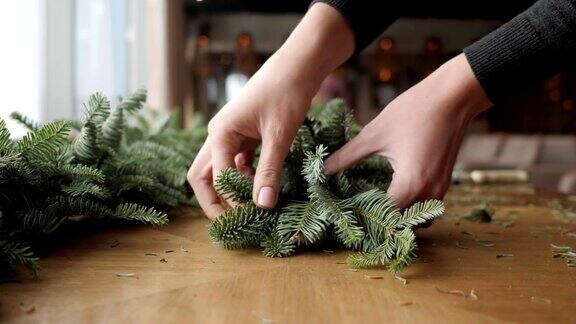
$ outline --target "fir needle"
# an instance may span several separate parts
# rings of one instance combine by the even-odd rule
[[[551,304],[552,301],[550,299],[541,297],[533,296],[531,296],[531,301],[534,302],[546,304]]]
[[[23,302],[21,302],[20,305],[21,310],[25,312],[26,314],[30,314],[34,312],[35,310],[35,306],[31,305],[29,306],[27,305]]]
[[[445,290],[441,289],[437,286],[435,287],[437,291],[445,294],[460,295],[458,296],[466,297],[466,294],[461,290]]]
[[[396,274],[394,277],[403,284],[405,285],[408,284],[408,280]]]
[[[119,277],[126,277],[135,278],[135,274],[133,273],[116,273],[116,276]]]
[[[384,279],[384,277],[380,275],[365,275],[365,277],[364,275],[365,279]]]
[[[456,242],[455,246],[456,244],[456,248],[457,247],[461,249],[465,249],[465,250],[469,248],[465,246],[463,246],[460,242]]]
[[[492,247],[496,244],[494,242],[487,240],[477,240],[477,243],[480,245],[487,247]]]

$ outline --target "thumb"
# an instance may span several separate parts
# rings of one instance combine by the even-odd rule
[[[362,130],[359,134],[339,149],[328,157],[324,163],[325,172],[328,176],[349,168],[370,154],[374,153],[366,132]]]
[[[406,186],[400,179],[400,175],[395,172],[393,175],[393,178],[387,191],[390,196],[394,199],[398,208],[403,209],[408,206],[413,199],[410,194],[410,190],[407,190]]]
[[[254,178],[254,183],[253,200],[259,207],[267,209],[275,208],[282,174],[284,160],[290,148],[290,138],[286,139],[275,134],[271,136],[263,136],[260,156]]]
[[[423,199],[429,198],[424,195],[423,197],[421,193],[418,193],[418,188],[423,188],[419,184],[412,181],[407,181],[405,176],[403,178],[403,173],[399,173],[395,172],[391,183],[387,192],[393,198],[396,203],[397,207],[402,210],[410,206],[414,202]],[[434,219],[432,219],[416,226],[416,228],[426,228],[432,225]]]

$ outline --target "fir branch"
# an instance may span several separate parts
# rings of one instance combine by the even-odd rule
[[[8,129],[4,120],[0,118],[0,156],[3,156],[8,153],[10,146],[11,146],[10,133]]]
[[[103,200],[109,198],[110,194],[106,188],[100,185],[92,183],[85,181],[74,181],[67,185],[62,186],[62,191],[67,194],[71,197],[78,197],[93,196],[99,199]]]
[[[328,103],[320,114],[318,118],[317,136],[321,142],[328,146],[332,151],[340,147],[348,140],[352,138],[355,134],[351,134],[350,121],[351,117],[347,115],[345,103],[340,99],[334,99]]]
[[[310,202],[301,202],[295,201],[283,208],[279,216],[277,228],[278,234],[293,241],[298,245],[306,245],[320,242],[326,233],[328,223],[319,210],[316,205]]]
[[[100,148],[98,144],[98,130],[96,125],[93,121],[89,120],[83,126],[78,137],[76,139],[73,145],[74,149],[74,155],[77,161],[84,164],[89,165],[93,165],[97,164],[101,153]]]
[[[306,157],[303,164],[302,170],[302,174],[309,185],[320,185],[326,183],[326,176],[324,172],[323,160],[327,154],[327,149],[324,145],[319,145],[314,152],[310,151],[305,153]]]
[[[16,111],[15,111],[10,114],[10,117],[28,130],[31,131],[35,131],[39,129],[40,125],[26,116]]]
[[[276,223],[270,221],[262,223],[258,217],[263,211],[255,207],[250,200],[252,188],[250,182],[243,178],[235,179],[238,173],[230,169],[224,170],[218,178],[220,194],[225,198],[245,196],[235,201],[247,203],[225,211],[225,218],[218,218],[213,224],[211,230],[213,240],[231,248],[254,246],[260,241],[266,256],[280,257],[293,254],[297,246],[317,244],[326,239],[333,239],[351,249],[363,251],[352,255],[348,261],[352,266],[361,267],[383,266],[394,272],[399,271],[411,263],[415,257],[416,243],[412,228],[442,214],[444,210],[442,201],[434,200],[417,203],[401,213],[390,196],[386,192],[392,178],[393,171],[387,160],[378,156],[367,158],[348,170],[329,177],[325,174],[323,165],[326,155],[338,148],[357,135],[360,129],[341,100],[331,101],[321,112],[306,119],[296,135],[286,159],[283,172],[282,187],[278,203],[281,208]],[[247,223],[259,226],[248,226],[248,230],[241,226]],[[221,229],[226,229],[226,235],[222,235]],[[242,184],[233,183],[230,178]]]
[[[90,166],[79,164],[62,164],[59,170],[61,175],[69,178],[75,180],[83,180],[92,182],[97,183],[103,183],[105,176],[101,170]]]
[[[67,122],[60,121],[47,124],[35,131],[29,133],[16,143],[18,152],[27,160],[36,160],[40,161],[52,158],[59,154],[59,150],[66,142],[70,127]]]
[[[36,209],[33,209],[24,214],[20,215],[19,220],[19,227],[21,231],[29,235],[31,234],[36,235],[44,235],[49,234],[53,232],[64,222],[65,218],[59,217],[53,213],[48,214]]]
[[[242,203],[250,201],[252,198],[253,184],[248,179],[233,168],[226,168],[220,173],[215,182],[215,188],[219,195],[226,199],[230,199],[233,201]]]
[[[291,238],[287,238],[283,236],[276,232],[274,232],[266,238],[262,244],[263,249],[264,247],[263,253],[265,256],[272,257],[287,257],[293,255],[295,251],[296,246],[294,242]]]
[[[337,238],[346,246],[350,248],[357,248],[362,241],[365,235],[363,229],[359,226],[352,210],[352,203],[349,201],[339,199],[326,189],[319,186],[311,186],[309,189],[309,195],[311,200],[320,212],[320,217],[335,225]]]
[[[129,145],[127,149],[127,153],[131,155],[136,154],[141,154],[145,152],[149,153],[156,159],[169,160],[176,164],[181,165],[188,166],[188,161],[182,155],[172,148],[162,144],[149,141],[135,141]]]
[[[307,125],[302,125],[299,129],[291,145],[290,152],[293,156],[294,154],[296,158],[303,159],[304,153],[310,151],[314,150],[317,144],[316,143],[313,132]]]
[[[85,107],[85,115],[81,122],[56,121],[40,127],[24,117],[15,115],[17,119],[35,129],[19,140],[12,140],[4,121],[0,119],[0,241],[6,241],[11,251],[22,256],[20,261],[24,262],[28,250],[16,249],[28,237],[32,243],[47,234],[55,235],[62,224],[88,219],[129,220],[156,225],[167,223],[167,215],[156,209],[156,206],[174,206],[190,204],[190,195],[184,185],[187,169],[207,136],[206,125],[200,124],[197,130],[181,129],[176,115],[148,114],[152,116],[151,128],[138,126],[134,121],[147,113],[136,114],[142,107],[146,96],[144,91],[137,91],[112,110],[108,99],[100,94],[91,95]],[[9,258],[0,251],[0,264],[12,266],[19,262],[15,256]],[[79,132],[70,144],[68,136],[71,123]],[[268,227],[262,229],[268,236],[271,232],[271,225],[267,223]]]
[[[352,192],[352,185],[350,181],[345,174],[341,171],[332,177],[333,186],[339,197],[344,198],[348,198]]]
[[[415,252],[417,248],[416,241],[416,237],[410,228],[405,228],[395,234],[396,252],[395,258],[388,263],[387,266],[388,269],[393,272],[399,272],[412,263],[415,257]]]
[[[259,246],[262,240],[266,230],[270,228],[270,224],[266,224],[273,220],[270,214],[266,211],[259,208],[251,202],[227,210],[214,221],[210,227],[209,233],[212,240],[222,245],[228,249],[235,249]]]
[[[156,210],[152,207],[147,207],[143,206],[133,203],[125,203],[117,206],[112,215],[112,217],[122,219],[133,221],[137,221],[142,223],[149,224],[156,226],[159,226],[167,224],[168,218],[166,214],[162,212]]]
[[[39,259],[35,256],[30,247],[20,243],[10,242],[4,240],[0,240],[0,259],[6,259],[9,264],[20,264],[25,266],[30,272],[35,279],[37,277],[39,268],[37,263]]]
[[[369,268],[387,264],[391,260],[395,257],[395,248],[393,240],[391,237],[386,237],[381,244],[376,247],[369,252],[360,252],[352,254],[348,257],[346,262],[351,266],[357,268]]]
[[[114,151],[117,152],[119,149],[122,138],[124,127],[124,118],[123,109],[119,107],[115,108],[106,119],[102,126],[102,133],[101,140],[102,144]]]
[[[112,210],[101,202],[94,201],[84,197],[58,196],[50,199],[49,204],[44,212],[50,215],[57,215],[60,217],[83,216],[88,216],[98,218],[108,217],[112,214]]]
[[[155,184],[154,180],[150,177],[145,175],[135,174],[127,174],[125,175],[121,175],[115,178],[114,181],[113,186],[118,195],[122,194],[125,191],[135,190],[138,191],[144,191],[151,190],[148,188],[153,188]]]
[[[347,262],[350,266],[360,268],[366,268],[384,266],[393,272],[399,272],[413,262],[414,256],[414,252],[416,248],[415,236],[409,228],[405,228],[393,235],[387,235],[381,244],[370,251],[353,254],[348,257]]]
[[[121,103],[116,107],[129,113],[134,113],[141,109],[143,105],[146,100],[147,94],[146,90],[142,89],[138,89],[133,93],[126,98],[121,101]]]
[[[381,241],[382,235],[392,230],[397,223],[397,220],[402,216],[391,197],[386,193],[378,189],[374,189],[358,194],[351,198],[351,201],[354,207],[354,212],[366,226],[367,231],[369,234],[369,238],[375,242]]]
[[[106,120],[110,113],[110,101],[104,96],[100,92],[90,95],[89,97],[87,106],[85,106],[85,123],[91,122],[99,129],[104,121]]]
[[[444,212],[444,205],[442,201],[436,200],[428,200],[423,202],[418,202],[414,204],[405,210],[401,217],[397,218],[396,227],[413,227],[424,223],[430,220],[443,214]]]

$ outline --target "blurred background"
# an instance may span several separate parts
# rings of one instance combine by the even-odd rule
[[[148,104],[155,109],[165,110],[181,106],[185,121],[189,121],[199,112],[209,117],[233,97],[260,65],[281,45],[307,9],[310,0],[29,0],[0,2],[0,35],[3,45],[0,55],[0,117],[5,118],[10,112],[17,110],[39,121],[78,117],[89,94],[99,90],[112,99],[144,86],[149,92]],[[321,104],[333,97],[343,97],[355,111],[358,122],[365,124],[399,94],[422,79],[445,61],[529,6],[533,1],[518,0],[500,1],[489,0],[458,3],[440,2],[420,3],[406,10],[397,21],[359,56],[351,59],[327,78],[314,100]],[[576,70],[572,69],[532,85],[506,102],[478,117],[471,126],[458,160],[458,170],[499,169],[525,170],[534,186],[567,192],[576,192],[576,110]],[[15,135],[20,135],[24,132],[13,124],[8,124]]]

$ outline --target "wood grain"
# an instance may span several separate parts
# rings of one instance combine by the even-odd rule
[[[418,233],[422,261],[410,267],[402,275],[409,282],[405,285],[384,270],[367,270],[351,271],[344,262],[348,251],[305,251],[291,258],[272,259],[262,256],[260,251],[227,251],[208,241],[207,231],[208,221],[195,212],[179,215],[165,228],[134,227],[108,230],[85,237],[44,257],[40,279],[0,285],[0,321],[23,323],[29,322],[68,323],[84,322],[133,323],[181,322],[186,323],[379,323],[387,321],[430,322],[576,322],[576,268],[568,268],[564,261],[552,258],[550,243],[576,247],[576,240],[562,233],[567,230],[576,231],[576,224],[562,222],[552,216],[543,194],[536,196],[533,191],[516,191],[499,187],[458,187],[448,198],[448,215]],[[496,223],[478,224],[456,218],[471,207],[462,203],[464,197],[479,198],[497,196],[496,220],[507,220],[516,217],[511,228]],[[462,291],[467,297],[438,291]],[[119,273],[133,273],[135,277],[117,277]],[[496,258],[498,254],[513,254],[513,257]],[[473,289],[478,300],[469,296]]]

